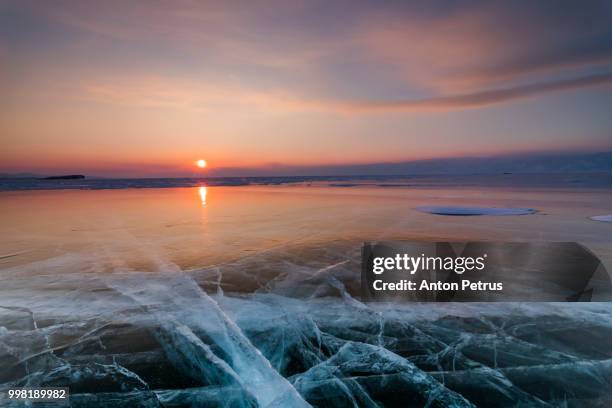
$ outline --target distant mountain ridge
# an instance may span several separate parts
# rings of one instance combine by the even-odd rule
[[[445,158],[386,163],[308,166],[274,166],[248,169],[240,168],[212,169],[206,174],[212,176],[265,176],[332,175],[336,176],[355,175],[416,175],[439,174],[486,174],[509,173],[547,173],[612,172],[612,151],[584,153],[517,154],[511,155],[463,158]]]
[[[392,175],[456,175],[479,174],[524,173],[601,173],[612,172],[612,151],[584,153],[539,153],[476,157],[444,158],[395,162],[386,162],[359,164],[324,165],[312,166],[272,165],[246,168],[240,167],[208,168],[203,177],[252,177],[315,176]],[[50,176],[23,172],[14,174],[0,173],[0,179],[45,178]],[[172,178],[194,177],[194,175],[178,173],[169,174],[161,173],[157,174],[147,174],[145,178],[157,177]],[[86,178],[141,178],[122,173],[119,177],[116,173],[111,176],[100,175]]]

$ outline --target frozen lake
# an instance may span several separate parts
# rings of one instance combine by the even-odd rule
[[[72,406],[157,407],[214,406],[243,407],[334,406],[387,407],[539,406],[600,407],[612,402],[612,306],[606,303],[370,304],[360,302],[360,252],[363,241],[403,239],[417,240],[578,241],[598,255],[609,271],[612,266],[612,224],[592,221],[589,216],[611,213],[612,189],[559,186],[547,188],[474,185],[381,186],[359,180],[338,187],[328,180],[293,184],[124,189],[9,191],[0,193],[0,387],[70,386]],[[522,215],[455,217],[415,211],[420,206],[520,208],[536,209],[537,213]]]

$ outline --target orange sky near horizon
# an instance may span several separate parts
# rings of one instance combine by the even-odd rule
[[[380,5],[375,2],[252,2],[237,4],[210,2],[180,2],[172,7],[156,2],[39,2],[7,1],[0,5],[0,127],[2,138],[0,173],[81,173],[98,176],[189,176],[200,173],[223,175],[225,169],[356,164],[553,151],[600,151],[612,149],[612,119],[608,111],[612,103],[612,61],[607,44],[612,43],[609,23],[612,11],[600,2],[556,8],[553,4],[526,4],[518,8],[505,3],[471,2],[460,6],[434,7],[430,2]],[[201,171],[193,163],[201,157],[210,165]]]

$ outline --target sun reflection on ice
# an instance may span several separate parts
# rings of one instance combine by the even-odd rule
[[[207,202],[207,187],[205,186],[200,186],[199,189],[199,194],[201,202],[203,207],[205,207]]]

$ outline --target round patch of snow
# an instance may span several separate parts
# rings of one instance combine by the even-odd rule
[[[536,209],[526,208],[508,208],[486,207],[472,207],[450,206],[423,206],[415,208],[419,211],[438,215],[461,216],[469,216],[488,215],[497,216],[520,215],[526,215],[535,213]]]
[[[594,216],[590,217],[591,220],[603,222],[612,222],[612,215],[600,215],[598,216]]]

